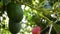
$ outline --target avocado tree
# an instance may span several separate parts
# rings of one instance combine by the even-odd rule
[[[19,34],[17,33],[22,34],[32,34],[31,31],[32,28],[36,26],[40,26],[41,28],[41,32],[45,34],[60,34],[60,29],[59,31],[60,27],[60,0],[0,0],[0,30],[1,34],[8,34],[6,33],[11,34]],[[48,27],[50,28],[48,29],[44,31],[44,30],[47,26]],[[45,31],[46,31],[46,32],[45,33]]]

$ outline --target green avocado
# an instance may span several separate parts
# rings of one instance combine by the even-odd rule
[[[9,19],[10,19],[16,22],[20,22],[22,20],[23,16],[23,11],[20,5],[16,3],[8,3],[7,6],[7,12]]]
[[[14,23],[11,19],[9,22],[9,30],[12,34],[16,34],[20,31],[21,27],[21,24],[19,23]]]

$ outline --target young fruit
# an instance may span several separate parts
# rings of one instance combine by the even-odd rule
[[[16,3],[8,3],[7,6],[7,11],[8,17],[12,20],[16,22],[20,22],[22,20],[23,16],[23,11],[20,5]]]
[[[36,27],[32,29],[32,34],[40,34],[40,30],[41,30],[39,26],[36,26]]]

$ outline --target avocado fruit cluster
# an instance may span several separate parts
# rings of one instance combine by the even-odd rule
[[[20,21],[22,20],[23,16],[23,11],[20,5],[16,3],[10,2],[12,3],[8,3],[7,6],[7,12],[9,19],[9,30],[12,34],[16,34],[20,31],[21,27],[21,25]]]

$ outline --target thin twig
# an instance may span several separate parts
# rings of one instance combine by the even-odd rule
[[[49,34],[51,34],[52,27],[53,25],[51,23],[50,27]]]

